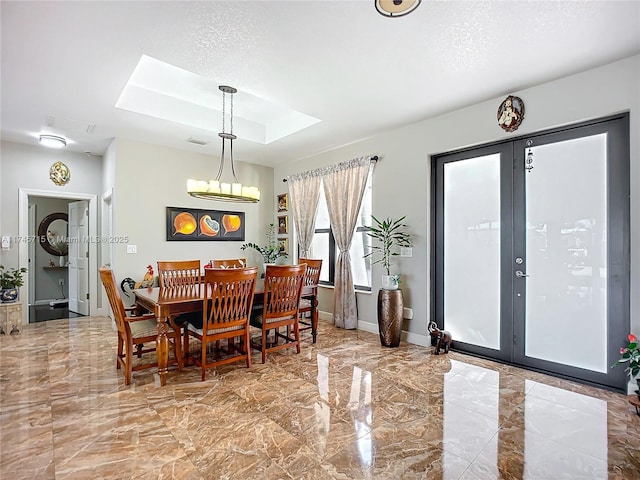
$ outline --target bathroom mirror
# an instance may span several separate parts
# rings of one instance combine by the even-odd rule
[[[66,256],[68,253],[68,214],[63,212],[57,212],[46,216],[41,222],[38,228],[38,240],[43,249],[52,255],[57,256]]]

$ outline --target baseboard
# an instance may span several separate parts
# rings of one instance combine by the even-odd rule
[[[358,320],[358,322],[357,329],[360,330],[376,334],[379,334],[379,330],[378,325],[377,323],[367,322],[362,320]]]
[[[32,304],[31,305],[35,306],[46,305],[50,305],[51,302],[59,302],[64,300],[68,302],[68,299],[62,299],[48,298],[50,299],[45,299],[37,300]]]
[[[407,331],[403,331],[401,337],[403,341],[420,346],[429,347],[431,346],[431,340],[430,336]],[[379,334],[379,330],[377,322],[376,323],[359,320],[358,323],[357,329],[375,334]],[[333,323],[333,317],[332,313],[328,312],[319,311],[319,320],[328,321]]]

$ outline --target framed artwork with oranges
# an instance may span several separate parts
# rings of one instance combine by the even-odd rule
[[[166,241],[245,241],[245,212],[199,209],[175,207],[166,207]]]

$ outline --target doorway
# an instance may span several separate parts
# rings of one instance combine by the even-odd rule
[[[64,199],[72,201],[78,201],[83,200],[88,202],[88,234],[87,239],[88,271],[88,315],[104,315],[108,312],[103,308],[98,308],[96,302],[98,288],[97,275],[98,255],[95,242],[90,240],[97,237],[97,196],[92,194],[26,189],[20,188],[18,209],[19,217],[19,234],[21,238],[30,238],[30,217],[29,201],[30,197],[44,197],[54,199]],[[35,242],[19,242],[19,265],[29,269],[26,275],[23,294],[26,298],[30,298],[30,288],[32,284],[31,276],[38,273],[30,271],[29,256]],[[29,309],[23,309],[23,323],[29,323]]]
[[[29,261],[28,270],[31,274],[29,278],[28,300],[29,308],[29,323],[46,319],[60,318],[68,308],[70,288],[68,270],[69,231],[68,224],[68,207],[71,201],[67,199],[35,196],[29,196],[29,238],[34,240],[29,243]]]
[[[436,323],[452,333],[457,350],[622,391],[626,383],[623,369],[611,369],[629,330],[630,241],[629,224],[629,115],[621,115],[499,143],[436,156],[432,166],[434,223],[434,310]]]

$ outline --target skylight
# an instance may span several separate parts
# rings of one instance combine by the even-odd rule
[[[182,124],[204,130],[217,132],[222,131],[221,118],[221,93],[217,86],[226,82],[206,78],[148,56],[143,55],[130,77],[115,106],[121,109]],[[268,144],[292,134],[317,123],[321,120],[245,92],[239,89],[234,100],[234,133],[241,139],[264,144]]]

